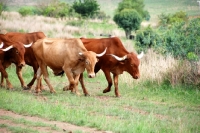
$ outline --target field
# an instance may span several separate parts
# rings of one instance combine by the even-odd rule
[[[83,95],[77,96],[69,92],[63,92],[62,89],[67,84],[66,77],[54,77],[50,70],[50,79],[57,93],[52,95],[44,82],[45,87],[45,91],[38,95],[34,93],[34,88],[30,91],[24,91],[19,87],[20,85],[14,71],[14,68],[8,68],[10,78],[15,87],[15,90],[9,91],[4,88],[0,89],[1,94],[0,97],[1,112],[5,112],[5,110],[12,111],[0,114],[0,131],[8,130],[12,132],[62,132],[62,130],[76,132],[101,132],[105,131],[114,132],[136,132],[147,133],[154,132],[193,133],[197,133],[200,131],[199,126],[200,108],[199,104],[200,100],[199,90],[192,87],[172,87],[166,84],[161,85],[153,84],[148,82],[140,84],[134,83],[129,83],[129,84],[122,82],[119,84],[121,96],[120,98],[115,98],[113,89],[109,94],[103,94],[102,91],[106,86],[106,81],[102,73],[98,73],[97,77],[93,79],[89,79],[85,77],[87,87],[90,93],[91,97],[85,97],[82,93],[81,87],[79,91]],[[32,75],[30,73],[30,67],[26,67],[24,71],[24,76],[27,81],[29,81]],[[74,125],[66,125],[69,123]]]
[[[186,62],[181,63],[177,60],[170,56],[164,57],[156,53],[150,49],[142,59],[140,68],[141,72],[141,78],[137,80],[132,79],[130,75],[125,72],[119,77],[119,90],[121,97],[116,99],[113,86],[111,92],[105,94],[101,92],[106,88],[107,84],[104,74],[100,71],[95,78],[91,79],[87,78],[84,72],[85,84],[91,96],[85,97],[82,92],[80,84],[79,87],[80,97],[68,91],[64,92],[63,87],[67,85],[68,81],[66,77],[57,77],[53,75],[49,68],[50,80],[56,91],[56,94],[51,94],[45,82],[43,81],[45,91],[39,94],[34,93],[35,86],[30,90],[22,90],[13,65],[6,70],[9,74],[9,78],[15,89],[11,90],[1,87],[0,90],[0,132],[5,132],[20,133],[24,132],[53,133],[67,132],[80,133],[153,133],[200,133],[200,102],[199,85],[174,84],[179,77],[184,76],[185,72],[190,73],[191,66]],[[120,37],[125,47],[131,52],[136,52],[134,42],[130,40],[125,39],[124,31],[120,29],[111,21],[104,22],[97,20],[80,20],[58,19],[39,16],[32,16],[22,17],[16,12],[3,12],[0,18],[0,24],[1,30],[25,32],[43,31],[49,37],[69,38],[70,37],[92,37],[99,38],[101,33],[110,34]],[[178,5],[178,1],[174,2],[165,0],[144,0],[147,8],[153,16],[150,22],[156,22],[156,16],[162,12],[169,13],[184,9],[192,15],[198,15],[199,11],[196,1],[182,0]],[[23,69],[23,76],[26,83],[30,81],[33,75],[32,67],[26,66]],[[113,14],[113,10],[108,10],[116,7],[117,1],[112,6],[113,0],[109,0],[104,8],[109,14]],[[187,80],[194,80],[188,76]],[[195,79],[199,81],[200,77]]]

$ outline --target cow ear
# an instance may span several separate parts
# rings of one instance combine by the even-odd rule
[[[122,64],[125,64],[125,61],[121,61],[118,63]]]
[[[128,59],[125,59],[125,60],[118,62],[121,64],[125,64],[126,63]]]
[[[79,53],[79,61],[84,61],[85,59],[85,55],[83,53]]]

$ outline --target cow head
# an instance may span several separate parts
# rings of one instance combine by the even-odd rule
[[[27,48],[31,46],[32,44],[32,43],[28,45],[25,45],[19,42],[12,42],[12,45],[10,45],[9,46],[2,49],[1,50],[5,52],[5,56],[7,59],[8,57],[10,61],[16,64],[20,67],[23,67],[25,65],[24,56],[25,52],[25,48]],[[8,43],[10,44],[10,42]]]
[[[96,54],[96,53],[92,51],[88,51],[83,53],[79,53],[79,54],[84,62],[85,63],[85,67],[88,74],[89,79],[90,78],[94,78],[95,76],[95,74],[94,69],[96,64],[98,60],[96,57],[100,57],[104,55],[106,53],[107,47],[102,53],[98,54]]]
[[[144,53],[142,52],[141,54],[137,55],[131,52],[131,53],[128,54],[122,57],[119,57],[115,55],[111,54],[108,54],[112,56],[121,63],[123,68],[122,68],[123,70],[128,72],[134,79],[138,79],[140,76],[139,68],[140,60],[143,57]]]

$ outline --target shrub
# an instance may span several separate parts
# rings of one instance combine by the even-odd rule
[[[32,15],[34,15],[34,12],[32,8],[27,6],[23,6],[25,7],[21,7],[18,12],[23,16]]]
[[[163,51],[162,41],[159,34],[149,26],[145,28],[145,29],[137,31],[136,36],[136,45],[138,46],[138,50],[141,51],[145,51],[150,48],[157,48],[157,50],[162,51]]]
[[[159,20],[159,24],[162,26],[169,26],[175,23],[187,22],[188,20],[187,14],[185,12],[181,11],[179,12],[174,13],[176,14],[166,14],[162,13],[162,14],[158,16]]]
[[[81,16],[86,17],[92,17],[99,9],[99,5],[96,0],[83,0],[83,2],[80,0],[79,1],[75,0],[72,6],[76,13],[77,12],[79,14],[81,14]]]
[[[142,21],[142,18],[136,10],[132,9],[125,9],[120,12],[116,14],[115,15],[113,20],[115,21],[115,22],[119,27],[124,29],[126,36],[126,38],[130,38],[129,37],[131,33],[131,31],[135,31],[135,30],[139,29],[140,25]]]
[[[39,3],[36,9],[36,14],[41,15],[47,16],[49,17],[53,17],[57,18],[60,17],[62,18],[70,15],[70,12],[72,12],[71,8],[67,3],[56,1],[53,2],[48,4],[46,4],[44,3],[39,5]]]

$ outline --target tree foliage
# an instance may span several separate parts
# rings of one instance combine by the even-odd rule
[[[99,9],[99,5],[96,0],[75,0],[72,6],[76,13],[77,12],[79,14],[81,14],[81,16],[86,17],[92,17]]]
[[[141,17],[136,10],[132,9],[125,9],[115,15],[114,18],[114,20],[121,29],[122,27],[125,31],[127,39],[131,33],[131,31],[135,31],[135,30],[139,29],[142,19]]]
[[[162,26],[169,26],[174,23],[187,22],[188,20],[187,14],[185,12],[181,11],[179,12],[174,13],[176,14],[167,14],[163,13],[157,17],[159,17],[159,24]]]
[[[2,1],[0,1],[0,16],[2,12],[8,9],[7,8],[6,2]]]
[[[60,0],[56,0],[54,1],[53,1],[47,4],[43,3],[38,4],[37,8],[36,9],[36,14],[47,16],[52,17],[57,17],[55,18],[60,17],[65,17],[69,15],[71,11],[71,8],[67,3],[63,2],[58,1]]]
[[[23,6],[25,7],[21,7],[18,12],[23,16],[31,15],[35,15],[34,14],[33,8],[27,7],[29,6]]]
[[[199,60],[200,58],[200,17],[195,19],[190,20],[186,19],[182,19],[180,22],[180,19],[172,19],[177,21],[170,24],[170,26],[165,27],[161,26],[156,30],[154,30],[149,27],[144,29],[137,32],[136,37],[136,45],[141,49],[147,49],[150,47],[161,53],[166,54],[170,54],[177,58],[187,59],[192,60]],[[173,15],[171,16],[175,16],[177,15]]]
[[[147,16],[148,12],[144,10],[144,5],[143,0],[124,0],[118,4],[118,7],[115,14],[113,19],[119,27],[124,29],[125,30],[126,38],[129,38],[130,33],[131,35],[131,31],[133,31],[138,30],[143,19]]]
[[[145,7],[143,0],[124,0],[118,4],[118,7],[116,11],[118,13],[124,10],[125,9],[133,9],[137,11],[139,15],[141,15],[142,18],[148,20],[149,20],[150,16],[148,11],[144,10],[144,5]]]

